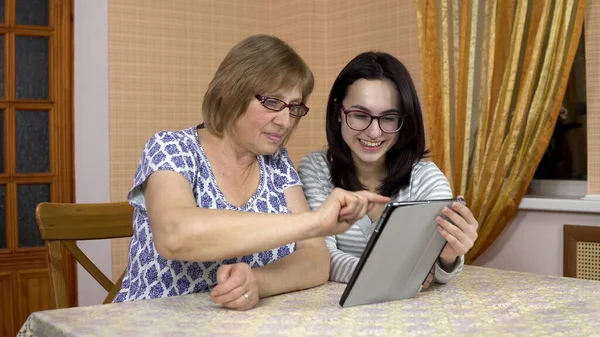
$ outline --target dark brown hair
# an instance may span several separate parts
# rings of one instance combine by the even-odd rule
[[[329,95],[326,114],[326,133],[328,145],[327,157],[333,185],[351,191],[356,191],[366,189],[359,181],[351,151],[342,138],[340,118],[341,110],[341,102],[345,99],[349,86],[359,79],[376,80],[390,80],[396,87],[398,94],[399,110],[404,120],[403,125],[396,142],[388,151],[385,158],[386,176],[378,189],[378,193],[387,196],[394,196],[401,189],[409,184],[413,165],[428,153],[425,147],[425,133],[421,109],[413,82],[408,71],[400,61],[389,54],[380,52],[367,52],[358,55],[345,66],[336,79]]]

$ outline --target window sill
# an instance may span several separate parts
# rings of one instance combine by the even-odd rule
[[[573,197],[567,198],[555,198],[547,196],[542,196],[528,195],[523,198],[519,206],[519,210],[545,211],[552,212],[586,213],[600,214],[600,195],[588,195],[583,198],[577,198]]]

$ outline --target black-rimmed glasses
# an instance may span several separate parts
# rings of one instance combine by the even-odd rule
[[[270,110],[274,111],[279,112],[286,108],[289,108],[290,115],[297,117],[301,117],[305,116],[308,112],[309,108],[302,103],[297,103],[289,104],[277,98],[259,95],[254,95],[264,107]]]
[[[396,133],[403,127],[403,118],[397,113],[386,113],[379,116],[374,116],[362,110],[347,110],[341,105],[341,109],[345,116],[345,121],[349,128],[356,131],[363,131],[370,127],[373,121],[377,119],[379,128],[386,133]]]

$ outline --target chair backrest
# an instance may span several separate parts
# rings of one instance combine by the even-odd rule
[[[103,273],[93,263],[79,248],[76,243],[77,240],[91,240],[130,237],[133,233],[132,225],[133,213],[133,207],[127,202],[85,204],[67,203],[55,203],[45,202],[37,205],[36,212],[36,218],[42,239],[46,241],[49,255],[50,276],[55,307],[60,308],[68,307],[68,296],[67,287],[63,264],[63,255],[61,251],[61,243],[73,256],[108,293],[103,303],[110,303],[120,288],[124,272],[115,284]]]
[[[563,276],[583,279],[600,281],[600,226],[564,225],[563,270]]]

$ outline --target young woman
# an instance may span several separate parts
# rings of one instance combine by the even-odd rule
[[[242,310],[253,308],[262,297],[315,286],[327,281],[330,259],[322,236],[341,233],[373,207],[375,202],[386,202],[390,199],[367,192],[349,192],[338,189],[316,210],[311,212],[303,194],[299,177],[283,145],[299,121],[309,111],[305,104],[313,88],[313,75],[304,62],[287,43],[271,36],[257,35],[241,41],[227,55],[218,69],[205,95],[202,108],[204,123],[182,130],[156,133],[145,145],[128,199],[135,208],[133,221],[134,233],[130,244],[128,268],[115,302],[139,300],[211,291],[211,300],[228,308]]]
[[[329,96],[326,114],[326,131],[328,146],[327,152],[313,152],[302,159],[299,170],[304,192],[312,209],[319,209],[335,188],[356,191],[366,190],[402,201],[452,198],[452,193],[447,179],[433,162],[422,160],[427,152],[425,148],[425,134],[421,110],[412,79],[403,64],[391,55],[384,53],[367,52],[357,56],[345,66],[335,81]],[[455,226],[439,217],[439,231],[449,241],[435,265],[433,272],[434,281],[444,283],[461,271],[464,260],[463,255],[472,247],[477,235],[476,231],[478,224],[467,207],[457,203],[450,209],[441,210],[457,225]],[[384,205],[377,205],[343,233],[326,237],[326,244],[331,255],[330,279],[339,282],[348,282],[383,210]]]

